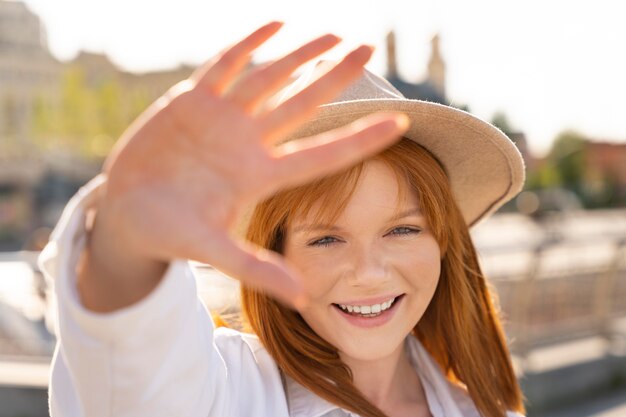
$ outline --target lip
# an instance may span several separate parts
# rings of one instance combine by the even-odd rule
[[[406,294],[402,294],[393,304],[389,309],[385,310],[379,315],[375,317],[361,317],[352,315],[345,312],[342,309],[335,305],[331,307],[350,324],[357,327],[366,328],[370,328],[382,326],[388,322],[393,318],[403,302]]]
[[[381,296],[364,299],[346,301],[334,303],[340,305],[350,305],[355,306],[370,305],[379,304],[388,300],[396,298],[404,294],[394,294],[396,295],[390,294],[392,295]]]

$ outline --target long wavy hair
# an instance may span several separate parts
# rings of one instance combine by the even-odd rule
[[[504,417],[507,409],[524,413],[523,399],[512,365],[493,296],[481,271],[468,228],[454,200],[446,174],[436,158],[425,149],[411,140],[405,138],[374,157],[389,166],[395,173],[403,192],[416,192],[422,210],[441,249],[441,275],[432,300],[412,332],[421,342],[451,381],[465,387],[481,414],[486,417]],[[368,401],[355,386],[350,368],[342,362],[336,348],[316,334],[296,311],[286,307],[264,293],[244,285],[241,289],[242,312],[249,328],[256,333],[277,364],[280,370],[314,393],[332,403],[365,417],[386,417],[385,413]],[[354,192],[363,167],[363,162],[354,167],[297,188],[281,191],[259,204],[254,210],[247,232],[247,239],[261,246],[282,254],[284,233],[292,220],[308,213],[316,202],[322,202],[313,214],[318,218],[331,223],[336,220]]]

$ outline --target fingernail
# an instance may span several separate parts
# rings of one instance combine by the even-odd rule
[[[342,38],[336,35],[332,34],[328,33],[330,34],[325,35],[324,37],[334,42],[338,42],[337,43],[343,40]]]
[[[371,55],[374,49],[373,46],[369,45],[361,45],[352,51],[351,54],[361,54],[365,53],[369,56]]]
[[[284,24],[284,22],[280,21],[273,21],[263,26],[263,29],[270,30],[277,30],[281,28]]]
[[[366,48],[367,48],[370,54],[374,52],[375,50],[375,46],[373,45],[362,45]]]
[[[405,114],[402,113],[400,114],[395,115],[395,122],[399,130],[400,130],[404,131],[408,129],[410,125],[410,121],[409,117]]]

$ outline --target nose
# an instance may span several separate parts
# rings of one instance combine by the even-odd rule
[[[346,280],[349,285],[365,287],[375,287],[386,281],[390,278],[389,266],[384,255],[381,251],[374,248],[364,248],[357,251],[351,256],[350,267],[347,272]]]

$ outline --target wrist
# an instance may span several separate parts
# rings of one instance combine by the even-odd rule
[[[147,295],[159,282],[167,267],[167,263],[153,260],[143,257],[133,249],[115,226],[105,208],[97,207],[88,211],[85,218],[86,235],[86,244],[81,256],[77,269],[77,288],[83,305],[90,310],[98,312],[110,312],[130,305],[135,303]]]

